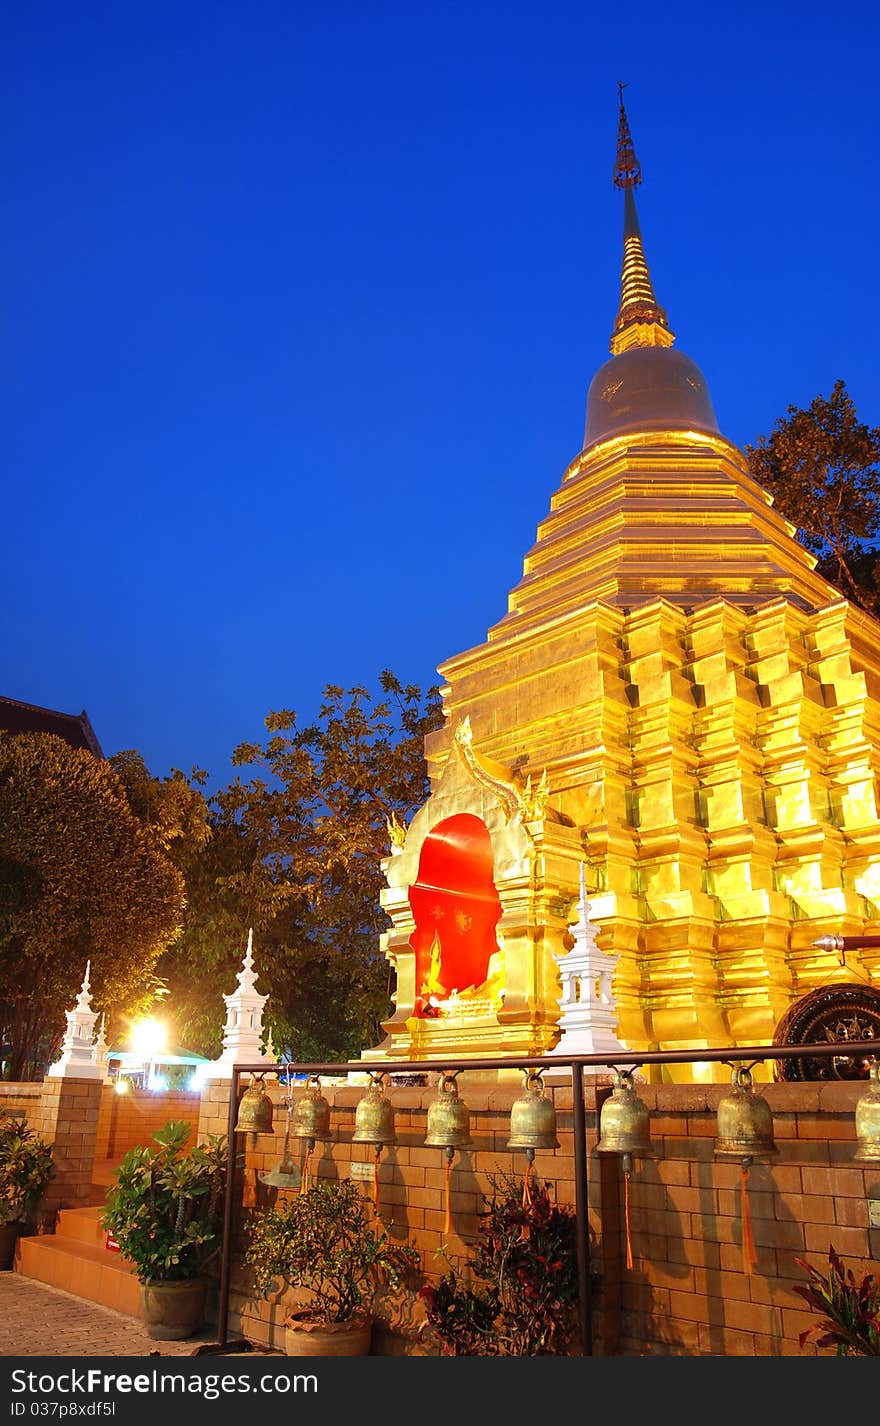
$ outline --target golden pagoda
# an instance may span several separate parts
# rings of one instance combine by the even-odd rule
[[[599,946],[612,960],[618,1040],[633,1051],[772,1044],[784,1016],[821,987],[856,984],[880,999],[880,951],[867,948],[837,959],[815,944],[819,936],[863,933],[880,914],[880,625],[815,572],[815,562],[748,470],[745,456],[721,431],[699,366],[679,350],[649,273],[635,202],[641,178],[620,89],[615,185],[624,195],[623,268],[611,353],[589,384],[583,447],[564,473],[504,614],[481,644],[441,664],[445,725],[426,740],[432,794],[407,829],[394,828],[382,903],[392,922],[383,947],[397,974],[396,1006],[376,1058],[550,1053],[559,1040],[560,963],[573,942],[570,932],[582,869]],[[689,1065],[665,1073],[686,1079]]]

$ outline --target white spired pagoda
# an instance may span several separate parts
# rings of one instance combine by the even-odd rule
[[[242,967],[237,976],[237,989],[223,996],[226,1007],[226,1020],[224,1028],[222,1053],[218,1059],[200,1068],[198,1077],[203,1080],[231,1080],[235,1064],[264,1064],[268,1067],[276,1062],[270,1044],[263,1050],[263,1043],[267,1038],[263,1029],[263,1011],[269,996],[259,994],[255,986],[258,976],[253,967],[253,928],[248,931],[247,945]]]

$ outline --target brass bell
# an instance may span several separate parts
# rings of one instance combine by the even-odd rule
[[[773,1138],[772,1115],[766,1099],[754,1090],[750,1070],[743,1066],[735,1066],[732,1075],[732,1093],[720,1099],[717,1110],[717,1134],[714,1151],[716,1158],[728,1158],[746,1162],[775,1155],[778,1151]]]
[[[456,1149],[468,1146],[471,1142],[469,1131],[469,1112],[459,1097],[456,1078],[458,1072],[442,1071],[435,1098],[428,1107],[425,1145],[444,1148],[450,1158]]]
[[[294,1114],[292,1132],[294,1136],[312,1142],[330,1140],[330,1104],[320,1091],[320,1078],[316,1075],[310,1075],[304,1091],[297,1104]]]
[[[650,1134],[650,1115],[646,1106],[636,1093],[633,1084],[633,1074],[632,1070],[616,1069],[613,1093],[603,1102],[600,1113],[600,1136],[596,1148],[596,1153],[623,1156],[626,1163],[634,1157],[650,1156],[652,1149]]]
[[[859,1147],[853,1159],[857,1162],[880,1164],[880,1061],[876,1060],[870,1066],[869,1075],[871,1083],[869,1088],[857,1101],[855,1109],[855,1124]]]
[[[243,1094],[239,1103],[235,1132],[240,1132],[260,1135],[273,1133],[273,1107],[271,1098],[262,1086],[262,1075],[258,1080],[252,1079],[250,1084]]]
[[[515,1100],[511,1108],[510,1123],[510,1135],[506,1147],[510,1149],[525,1149],[531,1159],[537,1149],[554,1149],[559,1147],[556,1131],[556,1116],[552,1100],[545,1095],[540,1070],[529,1069],[524,1074],[524,1093]]]
[[[356,1108],[353,1142],[367,1143],[379,1147],[395,1143],[395,1122],[393,1106],[384,1091],[383,1074],[379,1073],[371,1076],[371,1084]]]

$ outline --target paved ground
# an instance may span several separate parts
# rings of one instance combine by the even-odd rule
[[[193,1355],[200,1344],[216,1342],[216,1334],[210,1330],[184,1341],[160,1341],[150,1338],[141,1322],[129,1316],[90,1302],[11,1271],[0,1271],[0,1356],[129,1357],[156,1355]]]

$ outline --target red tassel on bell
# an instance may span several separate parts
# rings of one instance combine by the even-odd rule
[[[628,1269],[633,1269],[633,1262],[630,1209],[630,1188],[631,1170],[627,1167],[624,1174],[625,1188],[625,1225],[626,1247],[626,1265]]]

